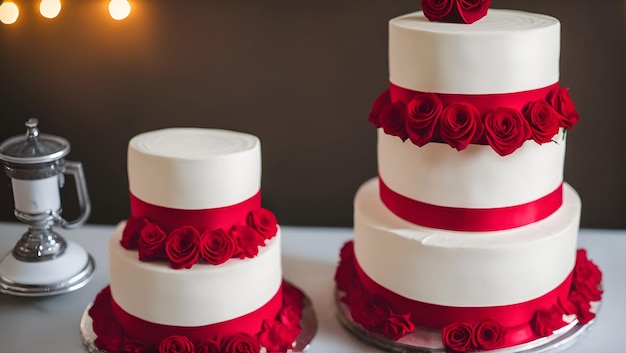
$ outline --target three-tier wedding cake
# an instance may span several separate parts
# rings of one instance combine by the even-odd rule
[[[559,85],[560,23],[554,17],[518,11],[488,9],[488,1],[422,1],[422,11],[396,17],[389,22],[389,88],[375,100],[368,120],[377,128],[378,176],[360,186],[354,201],[354,240],[344,245],[335,277],[340,307],[350,321],[362,329],[396,343],[460,351],[482,351],[527,344],[593,319],[602,292],[600,271],[577,246],[581,201],[575,190],[562,180],[567,132],[580,120],[566,88]]]

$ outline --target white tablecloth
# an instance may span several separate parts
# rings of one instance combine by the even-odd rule
[[[108,261],[106,245],[113,226],[88,225],[74,231],[60,231],[63,236],[80,244],[95,258],[96,270],[93,278],[85,287],[73,292],[52,297],[28,298],[0,294],[0,352],[15,353],[85,353],[79,331],[79,321],[85,309],[99,291],[108,284]],[[333,295],[333,277],[341,245],[352,237],[352,228],[324,228],[283,226],[283,259],[284,277],[305,292],[312,301],[317,317],[319,326],[309,353],[379,352],[378,349],[363,344],[344,330],[337,321]],[[580,233],[579,246],[587,249],[589,256],[602,269],[605,290],[601,308],[595,322],[577,344],[568,349],[567,353],[584,352],[618,353],[626,352],[626,345],[621,342],[626,333],[623,319],[626,318],[626,231],[582,229]],[[19,223],[0,223],[0,256],[10,251],[26,228]]]

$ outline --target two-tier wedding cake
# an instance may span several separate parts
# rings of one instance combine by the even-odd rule
[[[261,152],[259,138],[248,134],[223,130],[192,128],[172,128],[144,133],[131,139],[128,148],[128,173],[131,215],[128,220],[118,225],[109,241],[110,285],[99,293],[89,311],[97,338],[94,343],[99,349],[109,352],[231,352],[288,351],[301,331],[300,321],[303,307],[303,293],[283,280],[281,262],[281,233],[273,212],[261,207]]]

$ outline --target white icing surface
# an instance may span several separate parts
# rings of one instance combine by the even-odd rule
[[[489,9],[488,14],[480,20],[470,25],[455,23],[431,22],[424,17],[421,11],[393,18],[389,23],[389,65],[390,81],[396,85],[413,90],[426,92],[472,94],[505,93],[524,91],[549,86],[559,80],[560,24],[558,20],[549,16],[510,10]]]
[[[408,140],[404,142],[398,137],[385,134],[382,129],[378,129],[378,162],[379,174],[387,186],[398,193],[412,199],[431,204],[443,206],[471,208],[492,208],[518,205],[539,199],[553,191],[562,183],[566,143],[563,133],[553,137],[554,142],[541,145],[529,140],[512,154],[501,157],[487,145],[470,145],[464,150],[460,152],[444,143],[429,143],[422,147],[417,147]]]
[[[472,307],[505,305],[523,302],[542,296],[562,283],[574,267],[581,203],[576,191],[568,185],[564,184],[564,204],[556,213],[539,222],[511,230],[492,232],[454,232],[416,226],[397,217],[386,208],[379,199],[378,180],[374,178],[365,183],[356,194],[354,208],[355,253],[359,263],[368,276],[382,286],[405,297],[422,302],[449,306]]]
[[[190,269],[173,270],[167,262],[139,262],[137,251],[125,249],[119,244],[125,222],[121,222],[116,228],[109,241],[110,271],[110,285],[113,298],[125,312],[149,322],[177,326],[199,326],[222,322],[247,314],[265,305],[278,291],[282,282],[280,229],[275,237],[266,242],[266,246],[259,248],[259,253],[255,258],[239,259],[232,259],[221,265],[196,264]]]
[[[260,190],[261,180],[261,149],[259,139],[252,135],[227,130],[192,128],[171,128],[143,133],[132,138],[128,147],[128,174],[130,191],[142,201],[158,206],[181,209],[204,209],[228,206],[239,203],[253,196]]]

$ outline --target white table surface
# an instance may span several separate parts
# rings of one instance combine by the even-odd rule
[[[79,321],[85,309],[99,291],[108,284],[108,262],[106,242],[114,226],[87,225],[79,229],[70,231],[59,231],[63,236],[80,244],[93,256],[96,263],[96,271],[91,281],[84,287],[74,292],[51,297],[29,298],[0,294],[0,353],[85,353],[79,331]],[[363,344],[344,330],[337,321],[333,297],[333,277],[341,245],[352,237],[352,228],[322,228],[283,226],[283,261],[284,277],[305,292],[312,301],[315,309],[319,327],[310,349],[310,353],[379,352],[378,349]],[[603,230],[581,229],[578,245],[587,249],[589,256],[602,270],[605,290],[601,308],[595,322],[578,343],[566,352],[594,352],[609,353],[626,352],[626,346],[622,341],[626,333],[624,322],[626,315],[626,230]],[[19,223],[0,223],[0,256],[10,251],[26,228]]]

